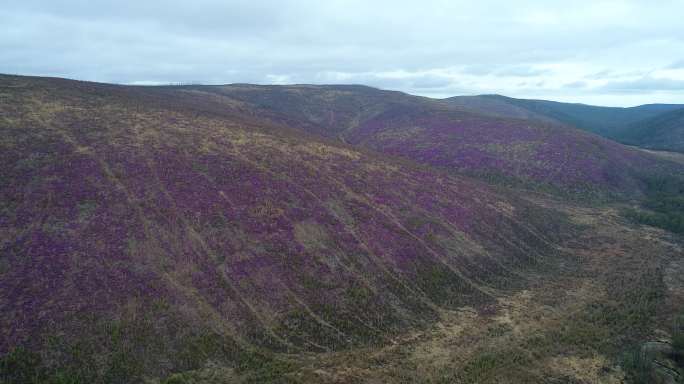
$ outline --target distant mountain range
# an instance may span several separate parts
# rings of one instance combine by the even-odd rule
[[[454,104],[492,116],[555,121],[595,133],[608,138],[629,144],[654,149],[684,152],[684,125],[681,117],[684,112],[684,104],[651,104],[627,108],[593,106],[589,105],[541,100],[517,99],[498,95],[482,95],[480,96],[459,96],[446,99]]]
[[[622,132],[619,139],[623,142],[651,149],[684,152],[684,107],[659,114],[653,117],[641,120],[631,124],[625,129]]]

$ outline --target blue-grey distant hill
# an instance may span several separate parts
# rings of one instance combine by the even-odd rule
[[[684,152],[684,107],[676,110],[660,114],[654,117],[637,122],[632,124],[622,133],[621,140],[626,143],[641,146],[647,148]]]
[[[647,148],[684,152],[684,104],[650,104],[627,108],[617,107],[606,107],[541,100],[519,99],[496,95],[481,95],[479,96],[459,96],[446,99],[447,101],[484,114],[501,117],[510,117],[560,122],[579,128],[622,142]]]

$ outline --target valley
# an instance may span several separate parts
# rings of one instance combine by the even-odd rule
[[[682,242],[661,230],[633,226],[621,217],[616,208],[608,207],[599,209],[561,203],[572,221],[582,226],[576,237],[562,247],[567,256],[562,262],[562,269],[552,276],[542,273],[526,274],[529,283],[524,289],[496,292],[497,301],[485,307],[464,307],[440,312],[438,320],[431,326],[413,331],[389,341],[388,345],[361,348],[349,351],[315,354],[306,357],[287,355],[278,356],[288,364],[277,374],[289,377],[293,382],[347,383],[364,382],[374,383],[395,382],[430,383],[533,383],[544,382],[621,383],[638,373],[620,365],[642,349],[642,345],[652,341],[669,342],[673,336],[674,318],[681,316],[684,282],[676,277],[681,271]],[[211,377],[211,368],[179,376],[191,383],[194,378]],[[679,378],[658,372],[656,378],[666,382]],[[658,362],[650,355],[644,363],[651,370]],[[541,204],[559,207],[559,202],[542,198]]]

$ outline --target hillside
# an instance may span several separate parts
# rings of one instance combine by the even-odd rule
[[[494,118],[481,112],[480,107],[489,110],[490,104],[472,105],[460,105],[365,87],[347,86],[293,86],[277,87],[236,85],[238,86],[196,87],[196,91],[215,93],[239,100],[265,113],[275,114],[273,118],[277,121],[295,125],[309,132],[340,139],[350,144],[455,172],[535,186],[547,186],[559,190],[584,193],[591,192],[627,194],[638,194],[641,188],[640,176],[652,172],[671,172],[671,166],[641,152],[547,119],[526,120],[531,116],[518,107],[505,108],[493,107],[497,115],[506,116]],[[507,116],[515,109],[514,118]]]
[[[566,103],[543,100],[518,99],[497,95],[483,95],[481,96],[459,96],[446,99],[450,103],[466,107],[485,115],[508,118],[521,118],[548,121],[555,121],[588,131],[612,139],[622,142],[639,145],[637,137],[644,136],[643,132],[649,130],[651,126],[660,126],[663,132],[669,129],[667,123],[669,113],[676,115],[675,111],[681,109],[683,105],[675,104],[650,104],[627,108],[593,106],[582,104]],[[644,147],[668,150],[667,146],[650,146],[649,142],[645,142]]]
[[[400,166],[351,149],[315,139],[241,112],[241,105],[225,101],[217,114],[193,108],[194,104],[212,105],[192,92],[113,86],[48,79],[2,77],[1,197],[2,205],[0,304],[3,353],[19,345],[39,347],[46,337],[57,337],[63,348],[77,347],[99,357],[109,348],[120,352],[132,371],[116,372],[116,361],[81,362],[112,370],[114,376],[141,372],[161,374],[200,367],[202,353],[217,357],[214,343],[224,339],[230,356],[255,348],[320,351],[335,350],[369,342],[379,342],[402,329],[434,319],[439,308],[485,305],[492,300],[491,290],[524,285],[515,271],[542,263],[554,253],[552,244],[559,223],[552,211],[534,207],[514,197],[506,197],[477,182],[424,169]],[[133,333],[111,342],[107,332],[121,328]],[[134,336],[145,340],[144,348],[126,352]],[[199,356],[182,357],[199,348]]]
[[[567,187],[605,190],[631,195],[641,187],[641,177],[674,169],[676,163],[553,123],[534,123],[518,119],[494,119],[426,99],[364,87],[273,87],[239,86],[133,87],[47,78],[0,76],[0,329],[0,380],[9,383],[113,383],[338,382],[488,382],[591,381],[593,376],[616,380],[633,372],[619,357],[656,338],[655,329],[666,329],[683,304],[682,249],[677,239],[662,231],[630,223],[619,214],[620,205],[582,206],[550,194],[507,188],[484,181],[483,173],[501,169],[506,176]]]
[[[624,130],[621,140],[630,144],[645,148],[670,151],[684,152],[684,108],[660,114],[652,118],[644,120],[634,123]]]
[[[310,133],[332,138],[340,138],[366,120],[395,105],[428,105],[434,102],[430,99],[418,97],[394,91],[385,91],[370,87],[357,85],[335,85],[329,86],[307,85],[279,86],[234,84],[225,86],[202,86],[188,87],[194,91],[221,95],[244,103],[254,109],[256,114],[263,116],[270,116],[282,123],[294,125]]]
[[[554,122],[558,123],[559,121],[553,118],[537,112],[522,105],[518,105],[510,98],[498,95],[480,95],[476,96],[456,96],[445,99],[449,104],[460,106],[473,112],[487,116],[503,118],[512,118],[543,121],[548,122]]]
[[[556,124],[509,119],[493,119],[471,114],[448,112],[398,110],[369,121],[359,129],[352,142],[391,154],[411,158],[437,167],[456,170],[489,178],[505,178],[538,185],[548,185],[560,190],[580,192],[598,191],[625,194],[639,193],[641,187],[640,178],[642,174],[665,172],[673,168],[668,164],[662,163],[637,151],[599,137]]]

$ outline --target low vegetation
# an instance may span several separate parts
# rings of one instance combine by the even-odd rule
[[[453,109],[444,103],[361,87],[155,87],[128,87],[60,80],[0,76],[0,86],[6,86],[0,111],[0,383],[107,383],[318,382],[401,381],[407,382],[521,383],[581,376],[572,365],[590,366],[592,375],[618,377],[619,356],[649,340],[663,308],[678,293],[667,263],[680,254],[660,230],[631,226],[605,203],[566,199],[567,195],[636,197],[645,191],[647,198],[629,217],[678,232],[676,219],[682,208],[680,179],[654,179],[644,184],[636,175],[674,166],[651,156],[566,127],[487,117]],[[672,358],[681,362],[681,336],[674,332]],[[628,377],[638,377],[641,361],[624,362]]]
[[[676,233],[680,234],[684,233],[684,177],[674,175],[665,177],[653,177],[646,180],[647,187],[646,192],[646,197],[640,209],[631,209],[626,211],[627,217],[636,222],[643,224],[661,228]]]

